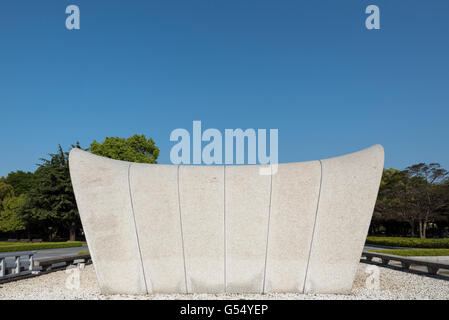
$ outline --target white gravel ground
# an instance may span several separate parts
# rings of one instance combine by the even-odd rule
[[[148,295],[144,296],[122,295],[102,295],[99,290],[93,266],[89,265],[83,269],[79,269],[79,288],[76,287],[77,277],[75,272],[59,271],[31,278],[8,283],[0,285],[0,299],[82,299],[199,299],[279,299],[330,299],[334,300],[343,299],[449,299],[449,281],[422,276],[406,272],[380,267],[373,270],[378,270],[380,275],[379,279],[380,289],[367,288],[366,282],[377,273],[372,271],[373,266],[366,264],[360,263],[352,291],[350,295],[337,295],[333,294],[321,295],[291,294],[201,294]]]

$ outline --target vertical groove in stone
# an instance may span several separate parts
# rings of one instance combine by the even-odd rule
[[[180,226],[182,245],[182,249],[183,259],[184,269],[185,283],[185,287],[186,293],[188,293],[187,280],[186,264],[185,259],[184,241],[183,232],[183,227],[181,210],[180,193],[179,173],[180,169],[180,165],[178,165],[177,170],[177,183],[178,199],[178,203],[180,222]]]
[[[319,193],[317,201],[317,205],[316,210],[314,222],[312,233],[312,236],[309,249],[309,253],[308,258],[306,270],[302,293],[305,293],[305,289],[307,281],[308,272],[309,270],[309,266],[312,250],[315,234],[315,230],[317,219],[321,195],[321,191],[323,178],[323,174],[322,161],[318,159],[320,166],[320,180]]]
[[[270,224],[271,216],[272,196],[272,184],[273,178],[272,165],[270,163],[270,186],[269,205],[268,219],[267,228],[266,249],[265,259],[264,270],[264,275],[263,282],[262,293],[265,293],[266,279],[267,260],[268,252],[268,244],[269,238]]]
[[[128,186],[132,213],[135,231],[137,242],[138,250],[142,268],[144,282],[145,284],[145,290],[148,295],[148,290],[146,278],[144,265],[140,246],[140,242],[138,234],[137,225],[134,211],[134,207],[132,194],[131,190],[130,173],[132,163],[129,163],[128,168]]]
[[[226,257],[227,253],[226,234],[226,167],[225,165],[223,166],[224,170],[223,172],[224,176],[224,190],[223,188],[224,194],[224,216],[223,220],[224,226],[223,230],[224,232],[224,290],[225,294],[227,291],[227,287],[226,270],[226,266],[227,262]]]

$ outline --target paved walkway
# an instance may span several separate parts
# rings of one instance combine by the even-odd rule
[[[370,244],[368,244],[364,246],[364,250],[378,250],[389,249],[387,250],[394,249],[414,249],[416,248],[406,247],[398,247],[386,246]]]
[[[438,263],[449,264],[449,256],[407,256],[407,258],[424,261],[434,262]],[[364,250],[369,250],[390,249],[415,249],[417,248],[397,247],[393,247],[381,246],[373,245],[369,244],[371,245],[365,245]]]
[[[61,248],[53,249],[38,250],[35,255],[34,254],[35,259],[49,258],[54,257],[64,256],[71,255],[75,255],[79,253],[77,252],[83,251],[87,251],[88,249],[87,245],[84,245],[81,247]]]
[[[34,255],[34,259],[37,260],[46,258],[59,257],[74,255],[78,254],[78,252],[83,251],[87,251],[88,249],[87,245],[83,245],[82,247],[61,248],[51,249],[37,250],[36,254]],[[5,260],[7,267],[10,267],[14,266],[15,262],[13,257],[9,257],[5,259]],[[27,261],[26,257],[21,257],[21,261]],[[11,254],[11,256],[13,256],[15,252],[7,252],[7,254]]]

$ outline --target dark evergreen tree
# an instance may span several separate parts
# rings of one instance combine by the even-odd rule
[[[50,227],[52,233],[56,233],[60,232],[61,227],[69,231],[71,241],[75,240],[77,227],[78,229],[80,225],[80,221],[70,176],[68,161],[68,152],[64,152],[59,144],[57,153],[49,155],[49,159],[43,158],[34,174],[34,180],[33,185],[27,195],[27,201],[21,211],[23,220],[26,221],[28,227],[33,226],[43,227],[46,229]],[[80,147],[78,142],[75,147]]]

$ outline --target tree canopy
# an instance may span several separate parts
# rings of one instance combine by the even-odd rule
[[[391,220],[396,223],[403,222],[408,223],[411,236],[415,236],[415,227],[418,226],[419,234],[421,238],[426,238],[429,225],[434,225],[437,220],[441,223],[448,219],[449,199],[449,172],[436,163],[427,164],[421,163],[408,167],[404,170],[389,169],[384,171],[375,210],[372,226],[376,224],[381,224],[388,225]]]
[[[21,208],[25,202],[26,195],[22,194],[19,196],[10,198],[4,201],[2,210],[0,210],[0,232],[12,232],[26,229],[25,228],[25,224],[23,220],[19,214]]]
[[[0,181],[0,209],[1,211],[3,202],[13,197],[14,197],[14,189],[11,185],[7,183],[5,178],[1,176]]]
[[[90,151],[94,154],[114,159],[133,162],[146,163],[157,163],[157,159],[159,155],[159,150],[152,138],[146,138],[145,135],[138,135],[136,134],[128,138],[108,137],[101,143],[94,140],[90,146]]]
[[[33,173],[29,172],[25,172],[20,170],[14,172],[10,172],[6,178],[6,183],[7,183],[13,187],[15,195],[19,195],[24,194],[28,192],[32,186],[33,178]]]
[[[23,230],[25,227],[22,220],[19,215],[19,211],[25,200],[25,195],[21,195],[16,198],[13,186],[7,183],[5,178],[1,176],[0,181],[0,232],[8,232],[12,231]]]

